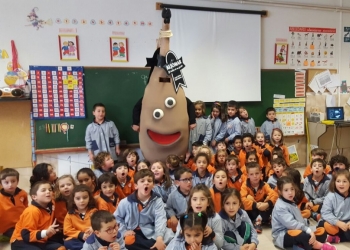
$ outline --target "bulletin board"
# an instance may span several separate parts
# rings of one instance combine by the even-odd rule
[[[31,104],[30,100],[25,100],[5,101],[0,99],[0,127],[1,137],[0,150],[1,154],[0,161],[0,166],[15,168],[28,167],[32,167],[31,158],[32,154],[31,149],[30,114]]]

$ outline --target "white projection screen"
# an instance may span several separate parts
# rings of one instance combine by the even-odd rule
[[[178,58],[182,57],[185,67],[182,71],[188,88],[184,88],[187,97],[193,101],[200,100],[207,102],[219,101],[226,102],[230,100],[243,101],[261,101],[261,16],[254,14],[243,14],[202,11],[171,9],[172,15],[170,26],[174,36],[170,40],[170,50],[174,51]]]

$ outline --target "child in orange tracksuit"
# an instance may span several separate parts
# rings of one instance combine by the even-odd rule
[[[262,230],[261,223],[270,223],[270,218],[272,211],[274,205],[278,197],[275,191],[271,189],[269,185],[261,180],[262,174],[261,169],[258,163],[251,162],[247,166],[247,170],[248,178],[246,182],[242,185],[241,190],[242,201],[245,209],[249,216],[252,221],[257,232],[261,234]]]
[[[239,160],[237,156],[235,155],[229,155],[227,158],[226,163],[227,179],[228,177],[227,183],[227,187],[229,188],[233,188],[239,191],[241,190],[242,183],[243,184],[246,180],[246,174],[243,174],[239,166]]]
[[[247,156],[246,154],[249,152],[254,151],[256,152],[255,147],[254,149],[253,144],[254,138],[252,134],[247,133],[242,135],[243,147],[238,156],[240,161],[240,165],[241,167],[245,165],[246,164]],[[257,154],[258,158],[257,161],[262,169],[263,166],[263,163],[260,155]]]
[[[95,198],[96,200],[96,205],[98,210],[103,210],[108,211],[113,214],[116,209],[119,202],[119,200],[118,196],[116,192],[117,179],[115,175],[111,173],[103,173],[98,179],[98,186],[99,184],[100,193],[99,197]]]
[[[20,216],[26,208],[28,204],[27,192],[17,187],[19,179],[19,173],[15,169],[9,168],[4,168],[0,173],[0,177],[2,188],[0,192],[0,234],[5,236],[11,238],[13,232],[16,224]]]
[[[319,158],[324,160],[327,158],[327,154],[323,149],[319,148],[316,148],[311,151],[311,156],[312,160]],[[312,165],[308,164],[305,169],[303,176],[303,178],[305,178],[311,174],[312,174],[311,167],[311,166]],[[332,169],[331,168],[331,167],[332,166],[326,165],[325,171],[324,171],[327,176]]]
[[[182,164],[183,167],[187,167],[187,168],[191,169],[191,168],[194,163],[194,159],[198,152],[199,148],[203,145],[202,142],[197,141],[192,143],[192,153],[187,152],[186,154],[186,158],[185,159],[184,164]]]
[[[134,192],[135,191],[135,187],[133,177],[128,176],[129,167],[128,169],[128,165],[125,161],[124,163],[117,163],[113,168],[113,172],[115,175],[117,179],[117,183],[115,192],[116,192],[120,200],[128,196]]]
[[[93,233],[90,220],[92,214],[97,210],[95,201],[89,187],[85,185],[79,185],[74,188],[68,204],[68,213],[65,218],[64,223],[64,229],[63,231],[65,238],[64,244],[67,249],[74,250],[81,250],[86,239]]]
[[[123,157],[125,162],[127,162],[129,169],[128,175],[131,177],[133,177],[136,171],[138,160],[139,162],[139,155],[136,150],[130,149],[126,149],[123,153]]]
[[[283,156],[285,160],[287,165],[290,166],[289,152],[287,147],[284,143],[284,138],[282,130],[278,128],[275,128],[272,130],[270,144],[269,143],[266,147],[272,152],[273,149],[277,147],[281,148],[283,152]]]
[[[30,190],[32,201],[31,205],[24,210],[17,223],[10,241],[11,243],[11,249],[22,250],[38,250],[51,249],[64,250],[67,248],[56,242],[50,241],[50,237],[56,234],[56,229],[59,227],[54,218],[54,205],[52,201],[52,190],[51,183],[46,181],[39,181],[34,184]]]

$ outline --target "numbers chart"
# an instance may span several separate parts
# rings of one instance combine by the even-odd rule
[[[32,85],[32,103],[33,119],[55,119],[78,118],[85,118],[84,84],[83,83],[83,67],[45,66],[30,66],[29,69],[31,85]]]

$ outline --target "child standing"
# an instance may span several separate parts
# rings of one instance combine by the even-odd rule
[[[276,158],[271,161],[271,165],[274,173],[270,176],[267,182],[273,190],[276,187],[278,178],[280,178],[281,177],[283,173],[286,168],[287,167],[285,162],[284,159],[280,158]]]
[[[193,179],[192,184],[192,186],[196,186],[196,185],[201,183],[207,185],[205,186],[211,187],[212,185],[213,176],[208,170],[209,160],[209,156],[205,153],[201,152],[197,154],[197,156],[195,158],[195,163],[197,168],[192,174]]]
[[[277,183],[278,192],[280,197],[277,201],[274,209],[272,213],[272,235],[274,244],[280,248],[287,248],[292,247],[295,245],[299,245],[306,250],[318,249],[327,250],[336,250],[336,248],[328,243],[320,243],[325,242],[326,238],[325,228],[319,227],[314,233],[308,225],[306,220],[302,216],[296,204],[294,203],[295,191],[293,180],[288,177],[281,177]]]
[[[327,233],[328,233],[327,242],[333,243],[337,243],[345,241],[350,242],[350,198],[349,194],[350,188],[350,175],[349,171],[345,170],[338,170],[334,175],[330,183],[329,188],[330,192],[325,197],[321,211],[322,219],[317,226],[324,227]]]
[[[129,170],[128,175],[131,177],[133,177],[136,171],[137,163],[139,161],[139,157],[138,152],[132,149],[126,149],[123,153],[123,158],[128,164]]]
[[[93,171],[89,168],[81,168],[77,173],[77,179],[79,183],[79,184],[83,184],[87,186],[88,186],[94,197],[99,195],[100,191],[99,191],[97,183],[97,179]]]
[[[241,134],[241,126],[240,121],[237,115],[236,115],[238,108],[238,102],[232,100],[227,103],[227,117],[226,122],[222,124],[219,134],[216,136],[215,141],[215,145],[218,141],[225,140],[225,143],[228,143],[230,141],[232,141],[235,136]]]
[[[71,196],[68,203],[68,212],[65,218],[64,223],[64,227],[63,231],[65,238],[64,244],[67,249],[74,250],[81,250],[86,239],[92,234],[91,223],[90,219],[92,214],[97,211],[96,204],[89,187],[85,185],[79,185],[74,188]]]
[[[272,132],[273,129],[277,128],[281,130],[282,130],[282,127],[279,121],[277,120],[276,115],[276,110],[272,107],[270,107],[266,109],[266,117],[267,117],[266,121],[264,121],[260,128],[260,130],[264,135],[267,141],[270,141],[271,136]]]
[[[24,210],[16,225],[10,241],[11,243],[11,249],[15,250],[42,249],[50,249],[65,250],[66,248],[59,243],[50,241],[50,237],[56,234],[58,226],[59,226],[54,219],[54,206],[52,202],[52,190],[51,183],[46,181],[38,181],[30,188],[30,193],[32,200],[31,205]]]
[[[123,238],[119,232],[118,233],[119,226],[114,216],[110,212],[101,210],[103,211],[96,211],[91,217],[91,224],[93,232],[86,240],[83,246],[82,250],[104,250],[108,249],[113,250],[126,250],[125,245]]]
[[[113,171],[117,179],[117,182],[115,191],[117,194],[120,200],[128,196],[134,192],[135,191],[135,187],[133,178],[128,175],[128,171],[129,171],[128,165],[126,162],[118,163],[113,167]]]
[[[192,213],[186,214],[181,216],[180,221],[181,233],[178,237],[174,238],[166,248],[168,250],[185,250],[189,249],[194,250],[216,250],[218,249],[214,243],[207,244],[203,242],[205,233],[205,231],[208,220],[207,214],[199,212],[201,213]]]
[[[96,206],[98,210],[103,210],[111,212],[109,213],[114,213],[116,209],[119,202],[119,198],[116,192],[117,181],[117,177],[114,174],[110,173],[103,173],[98,179],[98,184],[100,191],[100,197],[96,197]]]
[[[308,201],[310,201],[304,206],[312,211],[312,217],[315,221],[319,220],[321,216],[320,213],[324,199],[328,192],[329,188],[330,179],[324,172],[327,163],[323,160],[318,158],[312,161],[310,165],[311,165],[311,169],[312,173],[304,179],[304,185],[303,190]]]
[[[261,180],[262,175],[260,167],[258,163],[251,162],[247,166],[247,170],[248,178],[246,182],[242,185],[241,190],[242,201],[244,206],[244,208],[247,212],[250,218],[254,223],[254,227],[258,233],[261,233],[262,231],[261,223],[270,224],[270,216],[274,205],[277,199],[277,194],[269,186],[269,185]]]
[[[152,191],[154,184],[154,174],[149,170],[146,169],[138,171],[134,176],[136,191],[125,199],[121,200],[114,215],[120,224],[119,230],[125,241],[126,248],[129,250],[148,250],[154,248],[161,250],[165,250],[165,243],[168,243],[173,234],[166,227],[166,219],[165,206],[161,198]]]
[[[17,170],[10,168],[5,168],[0,172],[0,176],[1,184],[2,188],[0,192],[0,234],[1,234],[9,238],[11,238],[17,222],[23,212],[28,206],[28,193],[18,187],[19,177],[19,173]]]
[[[99,178],[102,174],[110,172],[108,173],[110,173],[114,165],[114,161],[111,157],[110,153],[108,152],[100,152],[95,156],[94,161],[94,166],[95,170],[94,171],[96,178]]]
[[[174,181],[175,179],[174,175],[176,170],[180,167],[180,158],[176,155],[170,154],[172,155],[168,155],[166,159],[166,167],[167,167],[169,171],[169,175],[172,180]]]
[[[219,134],[223,121],[222,112],[222,106],[220,102],[217,101],[213,103],[211,111],[211,115],[209,116],[210,124],[211,122],[212,132],[211,145],[213,148],[214,149],[216,143],[215,140],[216,136]]]
[[[271,153],[274,148],[281,148],[283,152],[283,156],[288,167],[290,164],[289,153],[288,149],[284,143],[284,139],[282,130],[278,129],[280,128],[276,128],[272,130],[272,131],[270,143],[267,147],[270,151]]]
[[[225,170],[224,169],[220,169],[216,171],[213,178],[213,186],[210,190],[211,194],[214,204],[215,208],[215,212],[217,212],[218,213],[221,209],[221,204],[222,194],[227,188],[227,174]]]
[[[250,118],[247,111],[242,105],[239,109],[239,115],[241,127],[241,132],[242,134],[247,133],[251,133],[254,137],[256,133],[256,129],[254,120],[251,116]]]
[[[196,101],[194,104],[195,108],[196,120],[196,126],[194,129],[190,130],[189,141],[189,149],[190,149],[193,142],[200,141],[204,144],[202,145],[206,145],[211,141],[212,135],[212,130],[211,126],[210,121],[206,116],[205,118],[205,103],[202,101]]]
[[[163,162],[159,161],[153,163],[151,167],[151,171],[154,173],[155,179],[155,184],[153,188],[153,191],[160,196],[165,204],[167,203],[168,198],[169,194],[175,190],[176,190],[176,186],[173,183],[169,175],[168,170]]]
[[[90,160],[93,161],[95,156],[100,152],[109,152],[113,160],[117,160],[117,155],[121,154],[120,153],[120,149],[119,144],[120,143],[119,134],[118,130],[113,121],[105,119],[105,108],[104,104],[100,103],[95,103],[93,109],[94,121],[87,126],[85,136],[86,147],[88,151]]]
[[[256,230],[255,230],[253,225],[246,212],[242,208],[241,210],[242,203],[240,194],[238,190],[231,188],[224,190],[222,197],[222,201],[221,205],[223,209],[219,213],[222,219],[222,223],[223,225],[222,230],[224,234],[224,243],[222,249],[227,250],[236,249],[240,249],[255,250],[259,243]]]
[[[226,161],[226,169],[228,177],[227,186],[229,188],[233,188],[238,190],[239,192],[241,189],[242,184],[246,181],[246,175],[243,174],[239,166],[239,161],[237,156],[235,155],[229,155]]]
[[[54,170],[53,166],[47,163],[40,163],[35,166],[32,171],[32,177],[31,175],[30,180],[31,188],[36,182],[41,181],[47,181],[51,183],[52,189],[55,185],[55,183],[57,178],[56,173]]]

